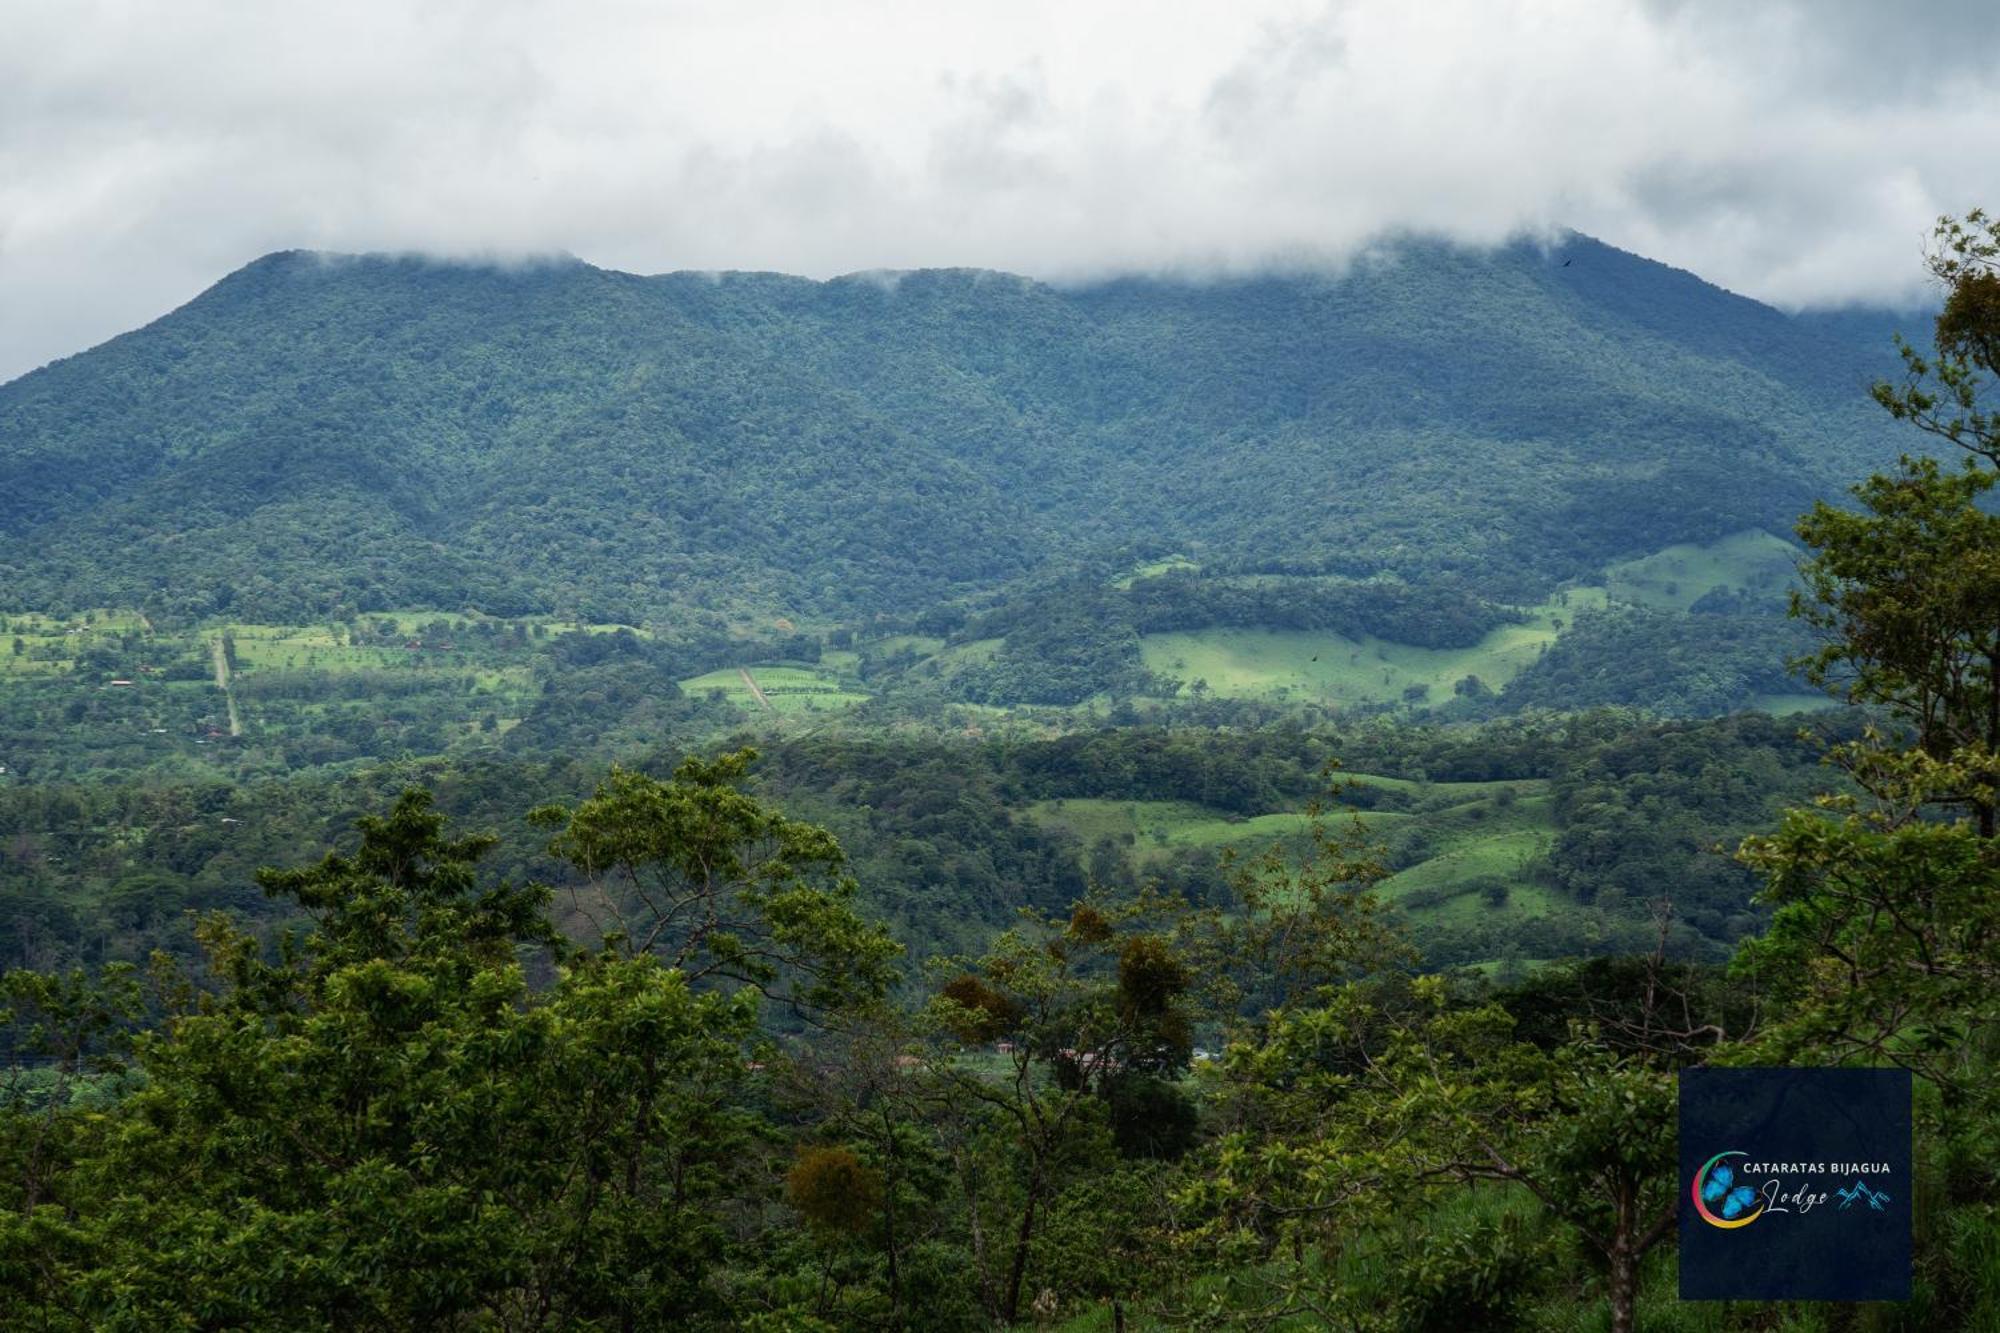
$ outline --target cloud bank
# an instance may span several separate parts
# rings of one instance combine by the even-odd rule
[[[760,268],[824,276],[857,270],[976,264],[1065,281],[1116,271],[1336,265],[1383,230],[1419,229],[1486,244],[1523,231],[1568,225],[1780,306],[1904,303],[1920,298],[1919,245],[1937,213],[2000,203],[2000,28],[1978,2],[1902,5],[1846,0],[1759,4],[1662,0],[1240,0],[1214,5],[1131,0],[979,2],[409,0],[277,5],[213,0],[0,0],[0,379],[139,325],[262,252],[287,247],[514,255],[559,251],[625,270]]]

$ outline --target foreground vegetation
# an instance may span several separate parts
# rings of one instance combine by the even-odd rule
[[[1674,1310],[1659,1248],[1673,1215],[1672,1072],[1689,1061],[1888,1057],[1924,1073],[1919,1299],[1865,1327],[1975,1327],[1997,1307],[1990,1074],[1992,859],[1974,821],[1881,828],[1876,804],[1838,824],[1804,813],[1755,852],[1784,908],[1730,970],[1651,955],[1553,966],[1499,988],[1475,975],[1425,974],[1374,889],[1387,871],[1360,833],[1309,815],[1302,843],[1233,868],[1224,900],[1204,909],[1160,894],[1093,891],[1056,913],[1032,908],[983,949],[898,978],[893,940],[864,917],[836,842],[740,793],[746,755],[686,764],[666,780],[618,772],[580,804],[535,812],[548,852],[572,873],[566,898],[483,871],[491,840],[453,838],[420,791],[363,821],[355,851],[257,879],[300,925],[274,946],[220,913],[202,921],[198,962],[6,975],[14,1062],[0,1117],[8,1193],[0,1255],[11,1321],[29,1327],[979,1327],[1028,1319],[1106,1326],[1587,1327],[1608,1308],[1614,1327],[1763,1327],[1776,1312]],[[1921,892],[1939,913],[1906,937],[1818,884],[1916,855],[1944,882],[1870,878],[1887,902]],[[1803,1308],[1780,1315],[1793,1328],[1857,1326]],[[1913,989],[1904,963],[1920,949],[1933,970]]]

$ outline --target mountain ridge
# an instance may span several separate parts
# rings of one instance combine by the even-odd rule
[[[1552,249],[1522,243],[1483,252],[1412,239],[1342,274],[1183,280],[1133,276],[1063,287],[980,269],[927,269],[815,279],[751,272],[631,275],[570,259],[507,265],[282,250],[249,263],[154,323],[0,386],[0,569],[19,606],[117,601],[185,618],[247,610],[275,619],[335,616],[396,605],[472,606],[505,614],[568,603],[597,618],[904,614],[1125,547],[1198,550],[1215,568],[1389,576],[1525,599],[1616,557],[1747,528],[1773,528],[1887,454],[1865,384],[1891,367],[1852,339],[1581,236]]]

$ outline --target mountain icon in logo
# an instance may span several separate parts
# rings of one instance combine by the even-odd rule
[[[1837,1189],[1833,1192],[1840,1201],[1838,1207],[1844,1211],[1857,1201],[1865,1199],[1872,1210],[1883,1211],[1890,1197],[1886,1192],[1872,1190],[1858,1178],[1850,1189]]]

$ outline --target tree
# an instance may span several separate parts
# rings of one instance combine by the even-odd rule
[[[530,818],[555,832],[549,849],[582,876],[587,892],[572,893],[572,902],[620,952],[658,957],[696,984],[748,987],[806,1018],[881,996],[893,981],[898,946],[884,929],[864,919],[855,906],[856,889],[837,841],[823,828],[789,819],[739,789],[758,754],[748,748],[711,760],[689,757],[666,782],[618,768],[577,808],[541,807]]]
[[[859,1312],[861,1318],[885,1318],[889,1327],[946,1328],[983,1323],[975,1294],[961,1278],[972,1265],[967,1251],[946,1239],[957,1223],[949,1162],[941,1146],[936,1099],[919,1074],[911,1013],[885,1004],[860,1015],[847,1015],[837,1030],[816,1033],[813,1042],[795,1047],[777,1064],[782,1110],[839,1141],[839,1149],[812,1149],[798,1158],[787,1183],[793,1207],[808,1218],[844,1211],[849,1230],[818,1228],[814,1238],[824,1268],[834,1267],[823,1251],[843,1245],[880,1254],[887,1309]],[[824,1151],[837,1151],[855,1162],[858,1170],[826,1174]],[[819,1319],[829,1317],[835,1298],[816,1291],[809,1312]],[[838,1188],[802,1191],[798,1168],[812,1162],[813,1184]],[[866,1203],[876,1207],[875,1217],[861,1225]],[[844,1200],[835,1208],[826,1207],[828,1192]]]
[[[2000,476],[2000,418],[1980,406],[1980,393],[2000,371],[2000,221],[1975,208],[1962,219],[1941,217],[1926,253],[1926,267],[1945,291],[1929,356],[1897,338],[1907,371],[1903,384],[1878,383],[1872,394],[1893,416],[1964,450],[1965,471],[1948,473],[1933,460],[1904,457],[1897,477],[1874,476],[1855,489],[1867,514],[1858,516],[1820,504],[1799,524],[1800,535],[1818,554],[1805,565],[1806,589],[1793,597],[1793,612],[1830,635],[1830,642],[1803,663],[1813,683],[1843,685],[1850,700],[1884,705],[1915,730],[1915,744],[1934,760],[1949,761],[1966,774],[1967,790],[1950,794],[1932,786],[1931,796],[1972,809],[1984,838],[2000,832],[1994,789],[2000,753],[2000,523],[1977,504]]]
[[[1863,749],[1849,756],[1862,790],[1823,799],[1820,810],[1789,810],[1776,833],[1746,839],[1740,856],[1765,878],[1762,900],[1778,909],[1765,936],[1746,943],[1735,966],[1768,990],[1780,1009],[1761,1046],[1775,1060],[1811,1055],[1902,1064],[1943,1090],[1949,1104],[1991,1097],[1982,1053],[2000,1022],[2000,843],[1973,821],[1936,819],[1929,808],[1978,788],[1982,778],[1951,760],[1934,760],[1920,750]]]
[[[1254,1027],[1268,1015],[1280,1014],[1346,979],[1414,963],[1416,956],[1373,888],[1389,873],[1380,849],[1358,815],[1339,827],[1332,824],[1330,801],[1343,793],[1337,760],[1320,769],[1327,796],[1308,803],[1302,838],[1273,844],[1254,857],[1240,857],[1233,848],[1224,850],[1224,864],[1235,911],[1204,918],[1213,929],[1204,959],[1235,1025]]]
[[[1281,1275],[1271,1308],[1312,1312],[1327,1322],[1373,1327],[1381,1294],[1357,1289],[1339,1275],[1338,1254],[1361,1237],[1392,1235],[1440,1201],[1482,1181],[1507,1182],[1526,1192],[1594,1258],[1616,1333],[1632,1329],[1640,1263],[1672,1234],[1675,1215],[1674,1084],[1670,1065],[1655,1052],[1608,1047],[1597,1031],[1577,1025],[1567,1040],[1549,1049],[1513,1038],[1514,1019],[1500,1004],[1455,1004],[1442,976],[1418,978],[1400,1002],[1376,984],[1352,983],[1276,1017],[1263,1044],[1232,1049],[1229,1071],[1237,1128],[1220,1142],[1210,1177],[1190,1184],[1182,1201],[1203,1222],[1195,1235]],[[1469,1273],[1456,1279],[1431,1260],[1410,1265],[1416,1277],[1396,1299],[1428,1289],[1464,1289],[1440,1312],[1404,1308],[1401,1316],[1420,1327],[1496,1326],[1534,1275],[1495,1248],[1513,1244],[1505,1235],[1477,1228],[1464,1257]]]
[[[1976,209],[1962,220],[1939,220],[1927,265],[1947,290],[1929,357],[1904,344],[1906,383],[1876,386],[1875,397],[1894,415],[1965,450],[1962,472],[1906,456],[1897,476],[1876,476],[1856,488],[1860,514],[1818,505],[1799,528],[1815,551],[1793,610],[1830,637],[1805,664],[1809,678],[1885,709],[1906,728],[1895,736],[1873,730],[1831,754],[1855,782],[1855,791],[1823,800],[1821,813],[1792,810],[1774,835],[1747,840],[1741,855],[1766,878],[1765,900],[1779,908],[1768,935],[1745,950],[1740,962],[1790,1004],[1769,1040],[1782,1053],[1808,1050],[1905,1063],[1956,1099],[1979,1089],[1977,1039],[2000,1021],[2000,892],[2000,551],[2000,523],[1979,505],[2000,474],[2000,421],[1980,406],[1980,392],[2000,369],[2000,226]]]
[[[81,968],[49,975],[22,969],[0,975],[0,1037],[9,1068],[0,1080],[0,1305],[59,1328],[77,1270],[91,1261],[89,1231],[76,1217],[72,1187],[79,1163],[102,1147],[97,1104],[125,1089],[127,1040],[145,1005],[139,978],[129,964],[109,964],[96,976]]]
[[[1983,384],[2000,373],[2000,220],[1974,208],[1963,219],[1940,217],[1926,253],[1926,268],[1945,291],[1944,305],[1934,324],[1933,354],[1927,356],[1898,337],[1907,374],[1902,385],[1877,384],[1872,395],[1893,415],[2000,468],[2000,417],[1979,407],[1978,396]]]
[[[938,1043],[931,1067],[940,1097],[986,1109],[1003,1129],[1018,1179],[1018,1201],[1003,1271],[992,1285],[991,1313],[1008,1324],[1020,1317],[1030,1255],[1065,1166],[1086,1129],[1105,1122],[1109,1098],[1134,1076],[1173,1081],[1188,1068],[1199,988],[1183,941],[1175,936],[1182,919],[1178,904],[1144,898],[1118,909],[1081,901],[1066,919],[1024,910],[1021,921],[941,986],[927,1013]],[[983,1254],[976,1196],[971,1204],[976,1259]],[[998,1075],[983,1067],[987,1051],[999,1055]]]
[[[872,1224],[883,1201],[882,1180],[849,1149],[837,1146],[801,1149],[787,1176],[787,1200],[813,1227],[829,1233],[857,1233]]]
[[[1878,385],[1874,396],[1894,415],[1964,450],[1962,470],[1906,456],[1896,475],[1873,477],[1857,489],[1861,513],[1817,507],[1799,529],[1815,552],[1793,609],[1829,637],[1805,665],[1811,679],[1886,710],[1897,724],[1830,751],[1853,786],[1786,815],[1776,832],[1746,840],[1739,855],[1765,878],[1762,901],[1777,907],[1768,933],[1744,946],[1734,966],[1772,1000],[1775,1017],[1760,1038],[1729,1057],[1737,1060],[1887,1063],[1907,1067],[1937,1094],[1918,1097],[1918,1124],[1947,1180],[1927,1230],[1964,1237],[1940,1246],[1963,1266],[1969,1245],[1993,1245],[1994,1116],[1993,1037],[2000,1028],[2000,574],[2000,526],[1983,504],[2000,468],[2000,421],[1979,404],[2000,365],[2000,234],[1992,218],[1977,212],[1939,221],[1928,261],[1946,291],[1929,356],[1903,345],[1908,374],[1903,385]],[[1933,1286],[1936,1316],[1947,1319],[1991,1306],[1976,1284],[1948,1276]]]
[[[1369,888],[1383,870],[1359,831],[1337,838],[1316,818],[1305,854],[1295,865],[1277,852],[1244,876],[1231,948],[1276,978],[1257,1014],[1235,1023],[1213,1099],[1220,1136],[1180,1194],[1183,1246],[1209,1250],[1226,1268],[1276,1279],[1262,1304],[1265,1315],[1306,1314],[1334,1326],[1435,1328],[1504,1327],[1537,1279],[1532,1245],[1503,1220],[1439,1221],[1448,1231],[1402,1254],[1397,1241],[1431,1226],[1430,1211],[1483,1182],[1505,1182],[1578,1240],[1595,1261],[1615,1331],[1633,1328],[1641,1262],[1674,1233],[1673,1070],[1724,1036],[1705,1016],[1710,1002],[1665,974],[1669,911],[1661,906],[1655,952],[1644,964],[1639,1002],[1602,1016],[1571,1017],[1559,1039],[1522,1040],[1502,1003],[1467,1003],[1441,975],[1408,978],[1400,969],[1414,959]],[[1356,1245],[1389,1250],[1378,1260],[1397,1275],[1379,1291],[1353,1281],[1339,1260]]]
[[[1829,636],[1821,648],[1801,663],[1810,682],[1837,690],[1852,702],[1881,706],[1912,729],[1914,745],[1931,759],[1956,764],[1966,783],[1960,791],[1934,790],[1936,798],[1971,809],[1983,837],[1993,838],[2000,812],[1994,791],[2000,763],[2000,521],[1977,504],[1997,480],[1993,472],[1944,472],[1934,460],[1905,458],[1897,476],[1875,476],[1853,489],[1863,508],[1859,513],[1820,503],[1798,526],[1800,536],[1817,554],[1801,567],[1805,587],[1793,593],[1793,613]],[[1853,766],[1880,745],[1872,738],[1838,753]]]

